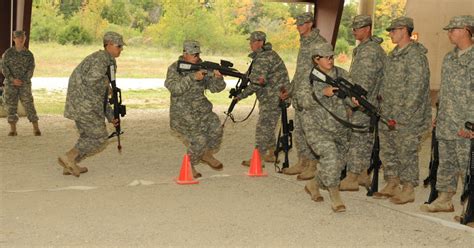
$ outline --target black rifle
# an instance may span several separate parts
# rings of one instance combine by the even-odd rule
[[[464,213],[464,217],[461,220],[461,224],[465,225],[469,223],[474,222],[474,151],[473,146],[474,148],[473,138],[471,138],[470,141],[471,142],[470,147],[470,152],[469,167],[466,173],[463,192],[461,196],[461,203],[464,204],[467,200],[467,205]],[[470,122],[466,122],[465,125],[466,130],[473,132],[474,130],[474,124]]]
[[[225,112],[226,116],[226,118],[222,124],[223,128],[229,116],[234,123],[236,122],[232,114],[232,112],[234,108],[238,101],[237,96],[242,93],[242,92],[248,85],[250,83],[249,76],[251,72],[253,61],[252,62],[247,71],[244,76],[245,77],[239,77],[239,79],[237,82],[235,87],[230,89],[229,94],[229,98],[233,99],[232,100],[229,106],[227,111]],[[253,109],[255,106],[256,101],[255,100],[254,106],[248,116],[241,121],[244,121],[250,116],[253,111]]]
[[[434,125],[431,135],[432,135],[431,140],[431,154],[429,166],[429,175],[424,179],[423,184],[426,188],[429,184],[430,186],[430,192],[429,197],[425,204],[429,204],[433,202],[438,196],[438,190],[436,189],[437,177],[437,173],[439,164],[439,160],[438,141],[436,137],[436,128]],[[438,106],[438,104],[435,105]]]
[[[275,160],[274,165],[277,172],[280,173],[282,172],[282,169],[289,167],[289,155],[288,157],[289,152],[292,147],[292,132],[294,128],[293,120],[288,120],[287,110],[290,104],[285,101],[280,99],[279,106],[282,112],[281,117],[281,122],[282,124],[278,135],[275,152],[274,150]],[[283,151],[285,156],[284,161],[281,168],[277,167],[279,152]]]
[[[381,167],[382,163],[379,153],[380,151],[380,144],[378,130],[378,125],[379,121],[378,117],[370,120],[375,122],[375,123],[370,124],[373,125],[373,129],[374,141],[370,159],[370,164],[368,170],[367,168],[367,173],[369,177],[372,172],[374,173],[372,179],[370,187],[367,190],[367,196],[373,196],[374,193],[378,191],[379,171]]]
[[[113,104],[114,119],[116,120],[115,127],[115,132],[111,133],[108,138],[113,138],[111,137],[117,136],[118,143],[117,148],[120,153],[122,146],[121,148],[120,135],[124,133],[121,130],[120,117],[124,117],[126,114],[126,106],[121,104],[123,103],[122,102],[121,89],[116,86],[115,73],[115,69],[114,65],[110,65],[108,68],[107,75],[109,79],[111,86],[112,90],[112,94],[110,98],[109,99],[109,104]]]

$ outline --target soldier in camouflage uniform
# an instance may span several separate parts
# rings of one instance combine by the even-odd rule
[[[282,87],[287,87],[289,83],[288,71],[283,61],[277,53],[272,48],[272,44],[266,41],[266,33],[259,31],[251,32],[250,39],[250,46],[253,52],[248,56],[253,59],[249,77],[251,83],[236,99],[243,99],[255,93],[259,102],[259,117],[256,128],[255,140],[255,144],[261,154],[266,154],[262,157],[265,162],[275,162],[275,156],[274,154],[276,141],[275,138],[275,131],[281,112],[279,105],[279,93]],[[250,166],[250,160],[242,161],[242,165],[246,166]]]
[[[350,71],[350,75],[352,82],[360,85],[368,91],[367,98],[371,103],[375,103],[383,75],[383,71],[386,54],[379,44],[383,41],[380,37],[372,36],[372,21],[370,16],[360,15],[353,18],[352,26],[353,34],[356,40],[360,41],[359,45],[353,50],[353,56]],[[369,155],[373,144],[373,134],[366,130],[354,130],[351,134],[347,157],[347,176],[341,181],[340,188],[341,191],[359,191],[359,182],[364,186],[368,187],[369,179],[367,172],[368,167],[370,163],[370,159]],[[358,125],[370,126],[370,117],[357,108],[354,108],[351,118],[351,122]]]
[[[300,93],[298,103],[305,113],[301,119],[301,123],[304,137],[312,152],[319,155],[319,165],[318,172],[315,179],[309,181],[305,187],[305,191],[310,194],[313,201],[322,201],[323,199],[319,192],[319,187],[328,190],[331,200],[331,206],[334,212],[341,212],[345,211],[345,206],[340,197],[339,190],[340,177],[341,171],[345,163],[344,157],[347,150],[348,134],[349,129],[331,115],[328,110],[343,120],[348,121],[347,111],[348,103],[334,94],[335,88],[325,83],[315,81],[309,83],[309,74],[299,89]],[[341,68],[334,66],[334,54],[332,47],[328,42],[324,44],[315,46],[310,52],[313,58],[314,63],[319,69],[333,78],[344,78],[348,79],[348,72]]]
[[[106,146],[108,138],[108,134],[104,120],[105,119],[114,124],[118,124],[118,120],[114,119],[112,108],[108,103],[109,87],[110,82],[107,74],[110,66],[114,66],[114,72],[116,68],[116,62],[115,58],[119,57],[124,45],[123,38],[120,34],[113,32],[106,32],[103,38],[104,50],[100,50],[89,55],[75,68],[70,77],[67,92],[64,116],[69,119],[74,120],[80,136],[74,147],[58,158],[58,162],[60,166],[64,167],[63,174],[66,175],[72,174],[77,177],[82,173],[87,172],[87,168],[76,165],[86,157],[98,152]]]
[[[223,164],[212,155],[218,151],[222,140],[223,132],[220,121],[216,113],[212,111],[212,104],[204,94],[207,89],[212,93],[220,92],[224,90],[226,85],[220,72],[216,70],[212,71],[201,70],[197,71],[182,72],[178,72],[177,68],[178,60],[168,67],[165,87],[171,92],[170,115],[170,126],[173,131],[177,133],[187,148],[187,152],[190,156],[194,178],[201,177],[200,173],[196,171],[195,166],[202,161],[210,166],[213,170],[222,170]],[[179,60],[195,64],[201,62],[200,55],[201,52],[199,42],[192,40],[186,40],[183,45],[183,55],[179,57]]]
[[[457,188],[458,178],[464,176],[469,164],[469,155],[470,143],[469,138],[473,138],[473,133],[465,130],[464,125],[465,121],[474,121],[474,97],[473,93],[474,77],[474,52],[472,36],[474,32],[474,16],[470,15],[453,17],[444,29],[448,31],[448,36],[451,43],[455,45],[454,49],[446,54],[443,61],[441,76],[441,85],[439,101],[439,113],[436,122],[436,135],[439,143],[439,165],[437,173],[437,181],[436,188],[439,193],[438,198],[430,204],[421,205],[421,210],[427,212],[454,212],[454,207],[451,199],[455,193]]]
[[[431,111],[429,95],[429,81],[430,75],[428,61],[426,56],[427,50],[423,45],[410,39],[414,27],[412,18],[407,17],[400,17],[393,20],[387,30],[392,41],[396,46],[389,54],[385,65],[384,76],[380,92],[382,98],[381,107],[382,112],[387,118],[394,119],[397,123],[395,130],[388,129],[387,125],[380,125],[380,137],[381,155],[383,159],[384,169],[385,186],[380,192],[374,193],[374,198],[390,198],[391,203],[402,204],[414,201],[414,188],[419,184],[418,150],[422,135],[428,130],[431,118]],[[403,187],[400,192],[400,182]]]
[[[283,173],[289,175],[294,175],[298,174],[297,179],[302,180],[307,180],[315,177],[317,158],[308,146],[302,133],[301,119],[304,114],[303,110],[299,103],[299,100],[301,93],[300,89],[301,85],[307,83],[307,79],[312,67],[313,62],[311,56],[311,47],[320,44],[326,43],[326,39],[319,34],[319,29],[313,27],[314,21],[314,14],[307,12],[297,17],[296,22],[297,28],[300,35],[300,45],[295,73],[290,85],[288,92],[284,91],[281,97],[284,98],[289,96],[295,109],[295,129],[293,135],[295,139],[296,148],[298,153],[298,162],[290,167],[283,170]]]
[[[35,66],[34,55],[25,46],[26,36],[24,31],[13,31],[13,39],[16,46],[7,49],[3,55],[2,71],[5,77],[4,84],[4,89],[3,96],[8,116],[7,120],[10,125],[11,129],[7,136],[17,136],[16,124],[19,119],[17,113],[18,101],[19,99],[25,108],[28,120],[33,124],[33,131],[35,136],[42,136],[38,126],[38,118],[34,104],[31,81]]]

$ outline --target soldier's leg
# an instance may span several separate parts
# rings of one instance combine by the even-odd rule
[[[374,192],[374,198],[379,199],[388,198],[400,192],[400,180],[398,172],[398,168],[400,165],[400,154],[397,149],[398,149],[397,142],[399,141],[398,136],[398,131],[393,131],[381,130],[379,134],[380,134],[380,153],[382,158],[384,170],[384,177],[386,184],[383,189],[378,192]]]
[[[206,138],[204,146],[204,150],[201,159],[204,163],[208,164],[212,169],[219,170],[223,169],[223,164],[212,155],[219,150],[223,135],[223,129],[221,125],[220,121],[217,115],[213,111],[207,115],[201,123],[202,134]]]
[[[19,91],[18,87],[10,86],[5,84],[4,88],[3,97],[5,106],[7,113],[7,120],[10,125],[10,132],[7,134],[10,136],[16,136],[17,134],[16,128],[16,124],[19,118],[18,117],[17,112],[19,96]]]
[[[280,118],[280,110],[277,108],[269,108],[261,107],[257,124],[255,137],[256,141],[256,146],[259,150],[259,151],[265,162],[275,162],[275,157],[274,152],[276,143],[275,134],[275,130],[277,125]]]
[[[294,175],[302,173],[308,166],[310,160],[316,160],[315,156],[309,147],[305,138],[302,123],[302,115],[304,115],[303,111],[295,110],[294,130],[293,135],[294,142],[298,155],[298,159],[297,163],[293,165],[288,168],[283,169],[283,173],[289,175]]]
[[[29,120],[33,125],[33,131],[35,136],[40,136],[41,132],[38,125],[38,118],[36,110],[34,104],[34,99],[32,93],[31,84],[27,84],[20,87],[19,96],[19,98],[21,102],[25,108],[26,113]]]
[[[78,140],[75,145],[75,148],[80,152],[76,159],[76,162],[82,161],[84,159],[89,156],[91,156],[101,151],[106,148],[108,138],[108,134],[104,120],[96,119],[97,120],[80,121],[76,121],[76,127],[78,128],[80,136]]]
[[[185,146],[187,150],[187,154],[191,157],[190,151],[190,147],[192,136],[191,138],[190,133],[184,130],[179,130],[173,129],[173,134],[177,136],[183,143]],[[195,167],[196,164],[193,165],[191,162],[192,174],[193,172],[193,177],[196,178],[202,177],[202,174],[197,171]]]
[[[362,182],[367,188],[368,184],[368,179],[367,170],[369,166],[370,162],[370,156],[372,148],[372,135],[369,133],[352,132],[349,143],[348,150],[346,157],[347,165],[347,176],[341,181],[340,190],[343,191],[359,191],[359,178],[363,177]]]

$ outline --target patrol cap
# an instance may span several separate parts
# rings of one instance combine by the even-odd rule
[[[183,44],[183,52],[187,53],[188,54],[197,54],[201,53],[200,46],[199,42],[194,40],[185,40]]]
[[[413,19],[409,17],[399,17],[393,20],[392,20],[391,24],[387,29],[386,27],[386,31],[390,31],[396,28],[403,27],[414,29],[414,26]]]
[[[113,44],[120,45],[126,45],[123,39],[122,35],[119,34],[115,32],[111,31],[107,32],[106,32],[103,37],[103,43],[104,45],[108,43],[108,42],[112,42]]]
[[[363,28],[361,27],[371,26],[372,24],[372,20],[370,16],[366,15],[358,15],[353,18],[352,27],[354,29]]]
[[[266,34],[264,32],[260,31],[255,31],[251,33],[249,38],[246,40],[255,41],[265,41],[266,39]]]
[[[17,30],[13,32],[13,36],[14,38],[19,37],[25,36],[25,31],[21,30]]]
[[[306,12],[296,17],[296,25],[300,26],[301,25],[308,22],[313,22],[314,20],[314,15],[310,12]]]
[[[322,57],[333,56],[334,54],[333,48],[332,45],[326,42],[326,43],[316,45],[315,44],[311,50],[311,56],[317,56]]]
[[[462,28],[467,27],[472,30],[470,31],[472,32],[474,28],[474,16],[472,15],[462,15],[458,16],[454,16],[450,21],[449,24],[445,27],[442,29],[447,30],[457,28]]]

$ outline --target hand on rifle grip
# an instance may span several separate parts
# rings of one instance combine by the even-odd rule
[[[116,127],[120,125],[120,119],[118,119],[114,118],[111,123],[112,123],[114,127]]]
[[[204,70],[200,70],[196,72],[195,72],[194,76],[195,80],[199,81],[203,80],[205,76],[207,73],[208,72]]]

